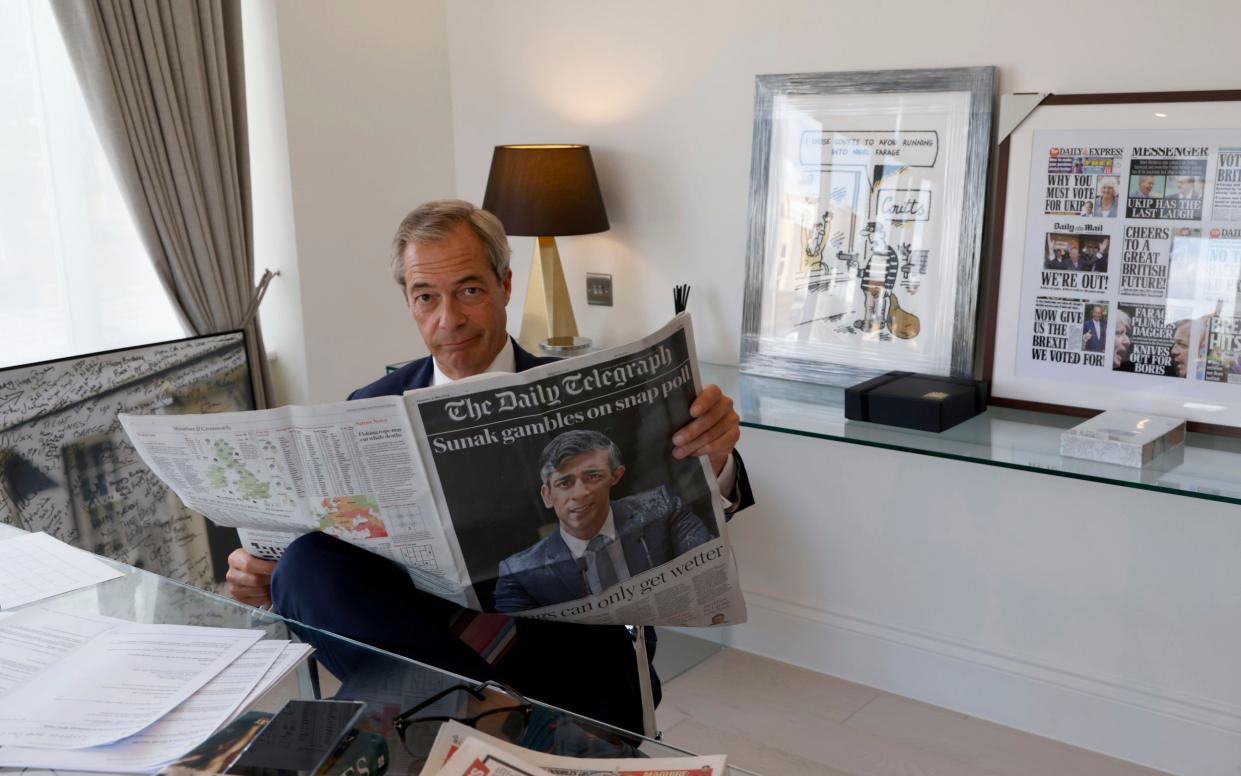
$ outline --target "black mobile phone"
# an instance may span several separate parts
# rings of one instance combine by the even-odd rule
[[[357,723],[365,707],[365,702],[357,701],[291,700],[273,717],[234,763],[225,772],[242,776],[312,776],[318,772]]]

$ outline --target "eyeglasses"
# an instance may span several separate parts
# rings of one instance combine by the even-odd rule
[[[476,687],[464,684],[455,685],[425,700],[394,718],[392,722],[410,756],[423,759],[428,754],[441,725],[445,722],[451,720],[467,725],[490,735],[509,741],[518,741],[524,733],[534,707],[532,703],[512,689],[498,682],[488,681]],[[420,712],[455,692],[465,692],[476,701],[482,702],[488,699],[488,689],[493,689],[516,700],[516,704],[489,709],[470,717],[437,716],[418,716]]]

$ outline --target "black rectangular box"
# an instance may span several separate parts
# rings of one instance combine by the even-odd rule
[[[845,418],[934,432],[944,431],[984,411],[987,403],[988,384],[984,381],[893,371],[845,389]]]

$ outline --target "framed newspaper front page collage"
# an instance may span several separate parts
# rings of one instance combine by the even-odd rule
[[[1113,409],[1155,413],[1188,420],[1193,428],[1236,434],[1241,421],[1241,149],[1240,92],[1048,96],[1000,145],[996,227],[1001,232],[984,369],[992,382],[992,403],[1077,414]]]
[[[769,75],[757,77],[741,363],[744,372],[845,386],[892,369],[966,376],[972,375],[977,275],[993,95],[993,67],[959,69]]]

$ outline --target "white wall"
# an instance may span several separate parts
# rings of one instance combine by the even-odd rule
[[[749,429],[742,443],[758,504],[730,526],[750,610],[750,622],[725,635],[725,643],[1172,772],[1235,775],[1241,763],[1241,627],[1237,590],[1241,590],[1241,510],[1237,506]]]
[[[330,0],[275,0],[273,25],[276,32],[282,90],[276,93],[269,77],[266,104],[282,104],[287,134],[287,175],[291,181],[293,234],[289,237],[285,221],[256,223],[256,248],[262,248],[260,229],[276,230],[297,247],[293,270],[274,281],[262,313],[270,347],[287,367],[279,376],[278,397],[305,402],[339,401],[354,389],[382,375],[384,365],[420,356],[426,352],[388,270],[389,243],[401,218],[419,202],[455,194],[444,0],[374,0],[364,3],[341,3]],[[280,168],[268,158],[267,182],[256,181],[256,188],[279,189]],[[272,256],[259,250],[255,261],[260,268]],[[282,152],[277,137],[268,147],[277,156]],[[256,177],[264,172],[264,160],[256,160]]]
[[[622,3],[585,3],[569,0],[465,2],[448,4],[457,181],[461,197],[481,200],[493,145],[520,142],[578,142],[591,144],[613,229],[607,234],[559,240],[580,330],[611,344],[647,332],[671,314],[671,286],[684,281],[694,285],[691,303],[704,358],[736,362],[746,234],[754,76],[758,73],[990,65],[1000,66],[999,91],[1120,91],[1236,87],[1241,54],[1235,41],[1241,6],[1232,0],[1171,4],[1154,1],[1051,0],[1034,3],[809,0],[754,2],[746,0],[638,0]],[[616,308],[586,307],[584,297],[585,271],[616,272]],[[531,239],[515,239],[515,299],[523,299]],[[1202,21],[1178,23],[1180,14]]]
[[[753,620],[728,636],[736,645],[1140,762],[1184,773],[1237,773],[1241,765],[1241,574],[1241,510],[1225,505],[749,430],[742,441],[760,505],[733,526]],[[703,359],[736,362],[741,319],[754,75],[764,73],[997,64],[1000,91],[1076,92],[1235,88],[1241,67],[1241,4],[1230,1],[1180,3],[1060,0],[1032,3],[879,1],[862,4],[837,0],[589,3],[545,0],[537,3],[476,2],[448,4],[456,179],[461,197],[481,199],[493,145],[517,142],[580,142],[592,145],[613,229],[602,235],[560,241],[581,332],[609,344],[647,332],[670,315],[670,286],[687,281]],[[586,270],[616,274],[616,308],[586,307],[583,288]],[[515,238],[515,300],[523,299],[531,241]]]
[[[269,286],[259,311],[265,346],[271,359],[272,392],[270,406],[307,403],[306,341],[304,337],[301,282],[294,217],[280,51],[274,2],[242,2],[251,176],[251,187],[256,283],[267,269],[280,273]]]

